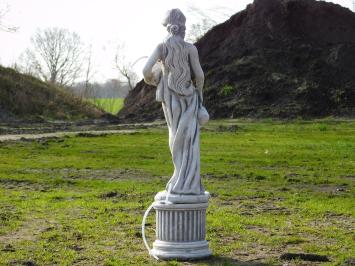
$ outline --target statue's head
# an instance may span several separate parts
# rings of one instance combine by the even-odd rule
[[[178,9],[172,9],[167,12],[162,24],[167,28],[168,32],[172,35],[179,35],[183,38],[185,37],[185,33],[186,27],[185,28],[186,18],[182,12]]]

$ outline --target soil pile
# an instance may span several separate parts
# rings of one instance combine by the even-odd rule
[[[0,122],[7,122],[29,120],[40,121],[60,119],[61,120],[67,120],[89,118],[99,118],[105,116],[103,112],[95,108],[92,104],[83,102],[78,98],[69,93],[62,88],[57,87],[41,81],[31,76],[21,74],[10,68],[5,68],[0,66]]]
[[[204,91],[205,104],[212,118],[261,117],[276,117],[280,118],[338,116],[354,116],[355,112],[355,13],[336,4],[311,0],[255,0],[253,4],[248,5],[246,9],[234,15],[227,21],[218,25],[205,34],[196,44],[199,51],[201,63],[205,72],[206,80]],[[118,116],[122,119],[136,121],[145,121],[163,117],[160,105],[154,102],[155,89],[141,82],[129,94],[125,102],[125,106]]]

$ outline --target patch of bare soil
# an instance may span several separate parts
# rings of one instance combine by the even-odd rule
[[[226,257],[218,257],[215,261],[217,265],[222,265],[216,262],[228,262],[234,265],[270,265],[265,262],[272,259],[277,260],[282,251],[282,248],[274,248],[260,244],[261,243],[254,242],[247,247],[240,249],[231,251]],[[220,236],[220,245],[229,245],[238,240],[238,236],[236,235],[232,236]],[[266,234],[268,233],[266,229],[258,228],[256,229]],[[214,261],[214,259],[211,260]]]
[[[129,134],[137,132],[136,130],[98,130],[96,131],[89,131],[81,132],[83,131],[78,131],[70,132],[72,131],[60,132],[44,133],[22,134],[18,134],[0,135],[0,142],[7,141],[29,140],[43,139],[50,138],[59,138],[69,136],[81,136],[85,137],[92,136],[96,136],[94,137],[101,136],[111,134]]]
[[[312,220],[308,225],[314,228],[319,228],[319,230],[332,226],[336,227],[337,228],[343,228],[348,230],[349,234],[355,231],[355,220],[353,216],[328,212],[324,217],[320,217],[316,220]]]
[[[17,179],[5,178],[1,178],[0,181],[0,187],[2,187],[6,189],[17,189],[21,188],[25,190],[38,191],[48,191],[49,189],[49,187],[47,185],[35,182],[36,181]]]
[[[214,255],[207,260],[203,260],[200,262],[204,262],[209,265],[217,265],[215,266],[223,265],[227,265],[246,266],[266,266],[271,264],[266,264],[261,262],[257,260],[250,260],[248,261],[240,260],[226,256],[222,256]],[[183,264],[186,265],[195,265],[195,263],[191,263],[187,262]]]
[[[55,136],[59,134],[72,133],[86,133],[95,134],[95,132],[100,132],[109,134],[115,132],[123,132],[127,130],[137,130],[141,129],[162,127],[166,125],[165,121],[157,121],[150,123],[137,123],[125,124],[111,123],[105,120],[89,120],[91,121],[71,122],[65,122],[41,123],[31,123],[16,121],[18,122],[6,123],[0,123],[0,140],[10,138],[10,136],[14,136],[21,135],[24,137],[29,138],[29,136],[34,135]]]
[[[16,243],[22,241],[29,241],[33,242],[37,240],[39,235],[43,232],[50,230],[53,226],[53,222],[45,219],[34,218],[30,218],[23,222],[21,226],[15,231],[9,233],[5,235],[0,236],[0,243],[2,243],[1,250],[5,252],[14,252],[16,248]]]
[[[142,178],[146,179],[150,177],[141,171],[128,169],[95,169],[87,168],[83,169],[71,168],[62,168],[58,169],[27,169],[23,172],[30,173],[34,173],[50,175],[58,175],[64,178],[73,179],[73,180],[82,178],[89,179],[103,179],[107,180],[126,179],[133,179]]]
[[[103,169],[90,169],[62,168],[60,169],[27,169],[23,170],[24,175],[26,173],[37,174],[39,175],[44,174],[50,176],[58,176],[64,178],[60,182],[60,184],[55,183],[55,187],[50,183],[43,183],[39,181],[31,180],[14,179],[8,178],[4,178],[0,180],[0,187],[7,189],[20,189],[33,191],[46,192],[50,191],[54,189],[60,185],[64,186],[68,186],[75,185],[78,179],[83,179],[88,180],[92,179],[115,180],[125,180],[130,179],[139,180],[143,179],[146,180],[153,177],[141,171],[128,169],[111,169],[107,170]],[[118,193],[116,192],[107,192],[108,196],[102,198],[109,198],[111,194],[109,193]],[[124,195],[127,197],[130,195]]]

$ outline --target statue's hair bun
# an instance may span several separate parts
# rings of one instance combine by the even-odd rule
[[[178,34],[179,30],[179,26],[175,24],[168,24],[167,27],[168,32],[172,34],[173,35],[174,35]]]

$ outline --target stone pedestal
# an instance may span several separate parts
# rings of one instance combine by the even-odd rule
[[[160,259],[171,259],[186,260],[203,258],[211,255],[211,252],[208,247],[208,243],[205,239],[206,231],[206,210],[208,206],[208,201],[209,195],[207,191],[204,195],[197,196],[171,195],[168,196],[168,201],[165,200],[166,192],[159,192],[155,198],[155,202],[153,207],[156,211],[156,240],[153,244],[153,248],[152,253]]]

